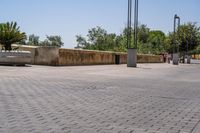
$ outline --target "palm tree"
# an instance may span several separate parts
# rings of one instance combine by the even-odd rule
[[[13,43],[17,43],[25,39],[26,39],[26,34],[24,32],[20,32],[19,27],[20,29],[19,25],[18,27],[16,22],[10,22],[12,23],[6,22],[8,23],[1,23],[0,26],[0,43],[4,48],[6,50],[10,50],[8,51],[12,50],[11,46]]]

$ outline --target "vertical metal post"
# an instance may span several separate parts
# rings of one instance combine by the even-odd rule
[[[137,45],[138,35],[137,36],[138,32],[138,0],[135,0],[135,10],[134,14],[135,12],[134,17],[134,41],[135,49],[137,49]]]
[[[174,29],[173,28],[174,31],[173,44],[173,55],[175,53],[176,41],[176,17],[177,15],[175,13],[174,20],[174,27],[173,25]]]
[[[175,14],[174,19],[174,39],[173,44],[174,42],[173,47],[173,63],[174,65],[178,65],[179,59],[179,43],[177,47],[177,45],[176,34],[179,38],[179,33],[178,29],[179,31],[180,22],[180,18],[181,17],[177,16],[177,14]],[[176,27],[177,25],[176,21],[177,22],[178,19],[178,27]],[[177,34],[175,33],[177,32]],[[177,28],[177,31],[176,30]]]
[[[132,29],[131,25],[132,13],[132,0],[128,0],[128,18],[127,33],[127,51],[128,49],[127,54],[127,67],[137,67],[137,37],[138,21],[138,0],[135,0],[135,4],[134,9],[135,7],[134,14],[134,47],[133,49],[131,44],[132,38]]]
[[[127,34],[126,32],[127,36],[127,48],[129,48],[129,11],[130,5],[129,7],[130,1],[131,0],[128,0],[128,13],[127,17],[128,15],[127,20],[127,32],[126,30]]]
[[[130,20],[130,24],[129,22],[130,26],[129,24],[130,36],[130,44],[129,49],[131,47],[132,37],[132,0],[130,0],[130,12],[129,10],[130,14],[130,17],[129,15]]]
[[[132,21],[131,23],[132,17],[132,0],[128,0],[128,14],[127,27],[127,48],[130,48],[131,46],[131,28],[132,30],[131,25]]]
[[[187,64],[190,64],[191,62],[191,56],[189,52],[191,49],[192,41],[191,43],[192,37],[191,35],[188,37],[189,41],[187,39]]]
[[[186,55],[188,56],[189,47],[188,42],[188,40],[185,41],[187,41],[186,48]]]
[[[178,38],[180,38],[179,33],[180,21],[180,17],[177,16],[178,21],[177,34]],[[179,45],[178,43],[177,52],[178,54],[179,52]]]

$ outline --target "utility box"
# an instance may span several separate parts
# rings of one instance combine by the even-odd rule
[[[191,56],[188,55],[187,58],[187,64],[191,64]]]
[[[174,53],[173,56],[173,65],[179,65],[179,54],[178,53]]]

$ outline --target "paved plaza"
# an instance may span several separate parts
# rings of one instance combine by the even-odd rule
[[[170,64],[139,64],[137,68],[128,68],[124,65],[81,66],[65,67],[32,66],[24,67],[0,66],[0,133],[200,133],[200,64],[196,63],[190,65],[184,64],[185,65],[174,66]]]

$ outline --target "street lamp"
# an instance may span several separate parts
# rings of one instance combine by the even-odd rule
[[[127,48],[128,52],[127,53],[127,67],[137,67],[137,38],[138,30],[137,32],[138,26],[138,0],[135,0],[134,15],[134,47],[131,46],[132,34],[131,19],[132,21],[132,0],[128,0],[128,16],[127,31]]]
[[[179,37],[179,33],[177,29],[177,32],[176,31],[177,28],[178,30],[180,25],[180,17],[176,14],[175,13],[174,20],[174,37],[173,44],[174,42],[173,47],[173,65],[178,65],[179,63],[179,44],[177,47],[176,34],[176,32],[178,37]],[[178,23],[177,22],[178,20]],[[178,25],[178,28],[177,26]]]
[[[190,42],[187,41],[187,64],[190,64],[191,62],[191,55],[189,54],[189,50],[191,50],[191,44],[192,36],[190,34]],[[189,45],[189,43],[190,43],[190,44]]]

